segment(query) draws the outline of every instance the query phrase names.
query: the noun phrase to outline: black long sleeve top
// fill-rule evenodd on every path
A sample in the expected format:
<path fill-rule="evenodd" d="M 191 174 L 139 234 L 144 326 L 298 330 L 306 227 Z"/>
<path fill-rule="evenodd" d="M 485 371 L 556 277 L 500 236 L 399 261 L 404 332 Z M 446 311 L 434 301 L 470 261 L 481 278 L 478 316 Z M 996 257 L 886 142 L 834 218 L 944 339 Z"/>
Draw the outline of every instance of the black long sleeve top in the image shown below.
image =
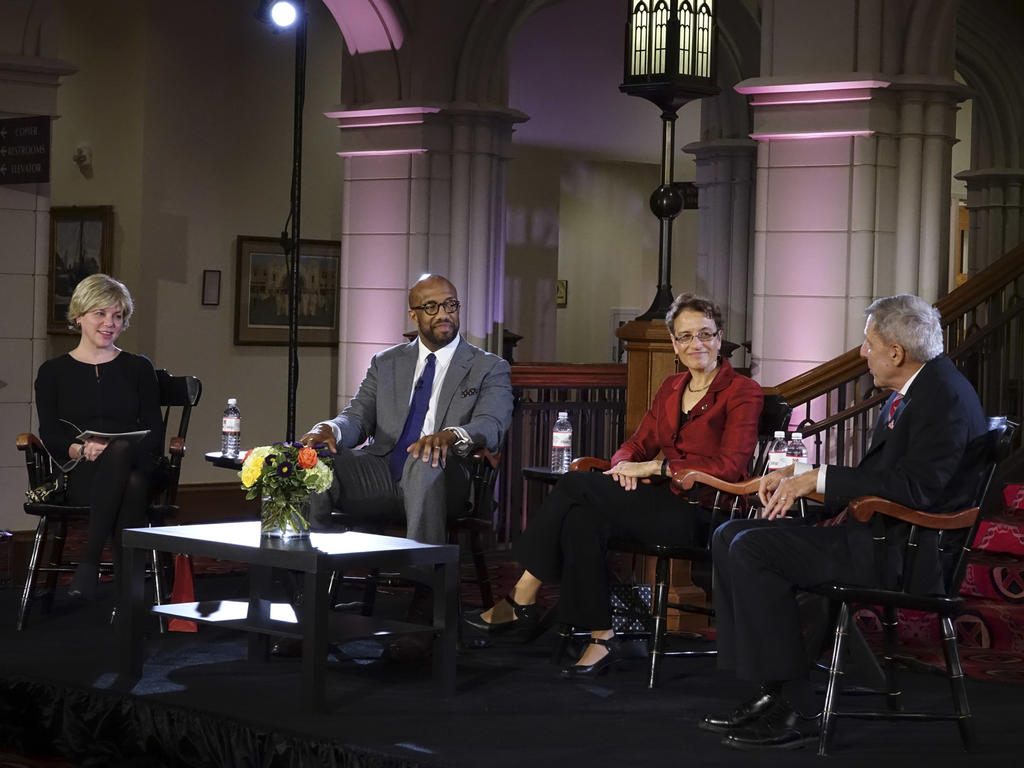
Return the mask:
<path fill-rule="evenodd" d="M 158 455 L 163 451 L 164 435 L 158 384 L 153 364 L 144 356 L 122 351 L 113 360 L 100 364 L 81 363 L 67 354 L 48 360 L 40 366 L 35 383 L 36 402 L 40 425 L 40 437 L 55 460 L 62 463 L 69 460 L 69 449 L 76 435 L 86 429 L 113 433 L 147 429 L 151 432 L 141 441 L 140 450 Z"/>

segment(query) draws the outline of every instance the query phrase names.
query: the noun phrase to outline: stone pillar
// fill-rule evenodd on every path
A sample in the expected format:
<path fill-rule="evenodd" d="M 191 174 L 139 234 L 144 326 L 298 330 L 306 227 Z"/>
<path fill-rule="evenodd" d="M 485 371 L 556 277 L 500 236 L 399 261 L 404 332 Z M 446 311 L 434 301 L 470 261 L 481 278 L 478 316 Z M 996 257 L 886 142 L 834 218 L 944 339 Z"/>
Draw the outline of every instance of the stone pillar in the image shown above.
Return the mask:
<path fill-rule="evenodd" d="M 726 337 L 740 344 L 750 339 L 747 310 L 750 303 L 749 264 L 754 182 L 756 173 L 756 142 L 748 139 L 719 139 L 688 144 L 682 150 L 695 156 L 696 178 L 700 201 L 697 250 L 697 293 L 710 297 L 721 305 Z M 739 356 L 747 353 L 740 347 L 731 360 L 734 366 L 743 367 L 746 361 Z"/>
<path fill-rule="evenodd" d="M 5 443 L 0 455 L 0 528 L 25 528 L 25 517 L 21 509 L 26 481 L 24 458 L 14 447 L 14 439 L 20 432 L 37 431 L 33 391 L 35 372 L 48 355 L 46 318 L 48 288 L 50 187 L 48 183 L 0 186 L 0 230 L 3 234 L 3 246 L 0 250 L 0 367 L 0 433 Z M 54 58 L 53 25 L 56 12 L 54 3 L 17 0 L 0 7 L 0 29 L 19 31 L 21 35 L 0 34 L 0 118 L 46 115 L 56 116 L 56 96 L 60 78 L 75 71 L 72 65 Z"/>
<path fill-rule="evenodd" d="M 378 108 L 368 106 L 326 113 L 339 123 L 344 166 L 342 199 L 343 217 L 338 405 L 344 406 L 356 390 L 372 354 L 402 340 L 402 333 L 411 327 L 407 317 L 407 290 L 422 272 L 443 273 L 457 286 L 462 303 L 461 326 L 466 339 L 500 355 L 502 348 L 502 283 L 504 247 L 504 172 L 513 124 L 526 118 L 515 110 L 475 108 L 464 106 L 400 105 Z"/>
<path fill-rule="evenodd" d="M 1024 169 L 984 169 L 963 171 L 955 177 L 966 182 L 967 190 L 967 207 L 970 213 L 970 225 L 967 274 L 974 275 L 1020 243 L 1024 236 L 1024 203 L 1021 192 L 1024 181 Z"/>

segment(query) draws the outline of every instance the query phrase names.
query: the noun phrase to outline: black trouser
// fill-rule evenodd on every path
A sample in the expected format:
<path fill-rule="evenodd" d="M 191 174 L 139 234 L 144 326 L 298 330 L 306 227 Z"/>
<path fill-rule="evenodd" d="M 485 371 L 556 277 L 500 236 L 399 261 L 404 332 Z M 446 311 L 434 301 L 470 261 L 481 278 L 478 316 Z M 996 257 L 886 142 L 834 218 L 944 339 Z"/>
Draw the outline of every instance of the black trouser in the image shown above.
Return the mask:
<path fill-rule="evenodd" d="M 514 548 L 517 558 L 524 568 L 543 582 L 561 582 L 559 608 L 562 621 L 595 631 L 611 629 L 612 625 L 606 558 L 607 543 L 610 538 L 626 538 L 644 542 L 686 546 L 693 542 L 707 522 L 694 514 L 700 511 L 671 490 L 670 484 L 640 484 L 635 491 L 625 491 L 611 476 L 590 472 L 570 472 L 558 482 L 541 507 L 530 519 Z"/>
<path fill-rule="evenodd" d="M 125 528 L 142 527 L 148 523 L 147 512 L 155 461 L 152 455 L 140 451 L 137 444 L 124 439 L 112 441 L 94 462 L 80 461 L 69 474 L 68 501 L 71 505 L 90 506 L 88 537 L 81 558 L 82 563 L 98 564 L 107 539 L 112 537 L 115 571 L 120 561 L 121 533 Z"/>
<path fill-rule="evenodd" d="M 819 527 L 789 518 L 771 521 L 759 519 L 730 521 L 719 527 L 713 536 L 712 555 L 715 580 L 714 601 L 719 669 L 734 669 L 739 678 L 759 683 L 800 679 L 808 673 L 809 659 L 803 636 L 800 609 L 796 589 L 832 581 L 867 585 L 873 582 L 873 563 L 871 557 L 855 557 L 851 549 L 846 525 Z"/>

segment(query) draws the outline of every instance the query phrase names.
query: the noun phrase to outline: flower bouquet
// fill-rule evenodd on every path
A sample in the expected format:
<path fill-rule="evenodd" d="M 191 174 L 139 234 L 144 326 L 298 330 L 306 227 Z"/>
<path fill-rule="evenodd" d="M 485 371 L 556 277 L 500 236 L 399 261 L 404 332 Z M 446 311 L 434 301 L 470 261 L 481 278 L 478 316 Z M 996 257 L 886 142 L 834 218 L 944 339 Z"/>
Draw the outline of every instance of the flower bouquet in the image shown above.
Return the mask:
<path fill-rule="evenodd" d="M 301 511 L 311 493 L 325 492 L 332 484 L 332 461 L 328 453 L 320 454 L 315 450 L 300 443 L 279 443 L 254 448 L 246 453 L 239 476 L 247 499 L 262 498 L 261 529 L 264 535 L 289 537 L 307 535 L 309 524 Z"/>

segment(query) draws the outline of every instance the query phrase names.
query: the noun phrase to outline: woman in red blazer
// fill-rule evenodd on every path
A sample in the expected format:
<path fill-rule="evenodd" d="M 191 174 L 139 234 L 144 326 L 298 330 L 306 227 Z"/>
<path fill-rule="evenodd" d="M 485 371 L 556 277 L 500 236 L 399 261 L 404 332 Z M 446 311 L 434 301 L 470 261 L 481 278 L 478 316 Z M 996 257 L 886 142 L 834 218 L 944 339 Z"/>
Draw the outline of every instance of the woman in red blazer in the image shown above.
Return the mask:
<path fill-rule="evenodd" d="M 511 593 L 488 610 L 465 615 L 464 622 L 488 635 L 512 630 L 532 637 L 539 618 L 535 603 L 540 585 L 546 581 L 561 581 L 559 608 L 563 622 L 591 629 L 591 640 L 578 661 L 562 670 L 563 677 L 595 676 L 604 672 L 617 659 L 605 558 L 607 540 L 616 537 L 684 546 L 692 543 L 708 521 L 696 519 L 677 498 L 677 489 L 663 478 L 697 469 L 733 482 L 744 476 L 754 450 L 763 397 L 759 384 L 735 372 L 729 363 L 719 356 L 722 338 L 720 309 L 709 301 L 685 293 L 677 298 L 665 317 L 676 355 L 687 371 L 666 378 L 635 433 L 614 453 L 607 473 L 571 472 L 559 481 L 516 544 L 516 556 L 526 569 Z"/>

